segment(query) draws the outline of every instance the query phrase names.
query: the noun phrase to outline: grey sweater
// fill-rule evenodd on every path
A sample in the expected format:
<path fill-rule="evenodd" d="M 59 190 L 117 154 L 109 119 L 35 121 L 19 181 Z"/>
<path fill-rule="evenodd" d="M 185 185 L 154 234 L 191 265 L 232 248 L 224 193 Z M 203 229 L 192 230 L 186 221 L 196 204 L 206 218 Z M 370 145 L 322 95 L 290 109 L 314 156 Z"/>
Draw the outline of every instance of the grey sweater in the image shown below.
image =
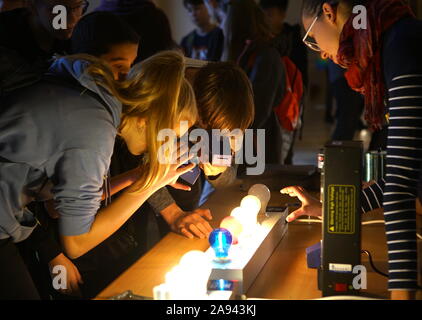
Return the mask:
<path fill-rule="evenodd" d="M 41 188 L 49 181 L 53 182 L 51 192 L 57 205 L 56 209 L 60 212 L 59 231 L 64 236 L 80 235 L 89 231 L 100 205 L 104 178 L 108 171 L 116 133 L 120 122 L 121 104 L 104 90 L 96 85 L 93 79 L 84 74 L 87 63 L 83 61 L 71 61 L 66 58 L 58 59 L 52 66 L 50 72 L 59 76 L 77 80 L 82 86 L 96 93 L 104 100 L 105 104 L 83 92 L 46 82 L 42 82 L 19 90 L 9 97 L 2 98 L 0 112 L 0 239 L 12 237 L 14 242 L 23 241 L 30 235 L 36 225 L 32 213 L 26 209 L 26 205 L 40 195 Z"/>

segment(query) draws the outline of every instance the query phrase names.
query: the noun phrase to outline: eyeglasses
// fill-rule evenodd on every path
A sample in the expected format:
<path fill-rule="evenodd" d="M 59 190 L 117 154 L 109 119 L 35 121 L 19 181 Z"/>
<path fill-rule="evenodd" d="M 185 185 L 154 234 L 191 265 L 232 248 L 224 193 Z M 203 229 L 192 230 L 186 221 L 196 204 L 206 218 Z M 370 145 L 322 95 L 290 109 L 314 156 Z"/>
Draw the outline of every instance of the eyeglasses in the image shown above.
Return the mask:
<path fill-rule="evenodd" d="M 311 49 L 320 53 L 321 49 L 317 43 L 315 41 L 311 40 L 307 40 L 307 39 L 309 36 L 309 34 L 320 16 L 321 15 L 317 15 L 310 26 L 305 35 L 302 41 Z"/>
<path fill-rule="evenodd" d="M 89 6 L 89 2 L 87 0 L 83 0 L 77 5 L 73 7 L 65 6 L 67 10 L 68 13 L 72 13 L 80 15 L 82 15 L 86 13 Z M 50 12 L 54 12 L 52 11 L 55 5 L 50 5 L 48 8 Z M 47 5 L 47 3 L 44 4 Z"/>

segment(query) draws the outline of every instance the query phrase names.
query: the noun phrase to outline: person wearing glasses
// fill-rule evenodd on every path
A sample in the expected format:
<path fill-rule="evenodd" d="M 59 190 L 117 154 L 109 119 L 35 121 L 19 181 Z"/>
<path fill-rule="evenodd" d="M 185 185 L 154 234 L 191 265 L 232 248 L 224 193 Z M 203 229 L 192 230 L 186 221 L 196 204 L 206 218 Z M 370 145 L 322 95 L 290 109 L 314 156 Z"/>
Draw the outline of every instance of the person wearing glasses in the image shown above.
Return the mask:
<path fill-rule="evenodd" d="M 15 9 L 0 13 L 0 97 L 1 101 L 16 90 L 29 85 L 38 81 L 47 70 L 54 54 L 64 54 L 70 51 L 70 38 L 74 28 L 79 20 L 88 8 L 88 1 L 80 0 L 29 0 L 27 1 L 14 1 L 14 7 L 7 6 L 11 0 L 3 3 L 5 9 Z M 42 272 L 37 272 L 39 264 L 47 264 L 52 268 L 56 265 L 63 265 L 76 272 L 69 272 L 69 280 L 76 279 L 77 270 L 72 263 L 63 253 L 61 248 L 45 229 L 48 218 L 43 216 L 43 208 L 37 203 L 31 209 L 38 214 L 37 218 L 41 221 L 42 227 L 36 228 L 27 244 L 22 243 L 21 247 L 25 246 L 25 257 L 26 263 L 30 262 L 35 267 L 31 269 L 33 278 L 40 279 L 36 284 L 44 282 Z M 66 7 L 68 28 L 64 30 L 55 30 L 52 24 L 54 18 L 53 9 L 57 5 L 62 5 Z M 40 296 L 46 299 L 47 292 L 40 291 Z M 38 258 L 35 258 L 34 252 L 37 252 Z M 18 2 L 22 6 L 17 8 Z"/>
<path fill-rule="evenodd" d="M 37 79 L 49 66 L 49 61 L 54 54 L 64 54 L 69 52 L 70 45 L 69 40 L 72 34 L 74 28 L 87 9 L 89 4 L 87 0 L 29 0 L 26 7 L 0 13 L 0 91 L 4 93 L 22 86 L 33 79 Z M 53 21 L 58 14 L 54 14 L 53 10 L 57 5 L 61 5 L 66 8 L 67 16 L 67 27 L 64 29 L 56 29 L 53 25 Z"/>
<path fill-rule="evenodd" d="M 362 12 L 362 8 L 366 14 L 365 25 L 359 27 L 357 13 L 353 13 L 355 1 L 347 0 L 334 1 L 314 0 L 304 0 L 302 20 L 307 31 L 303 40 L 310 49 L 320 52 L 323 58 L 328 58 L 347 69 L 345 75 L 351 88 L 363 94 L 365 99 L 365 118 L 373 128 L 379 128 L 386 122 L 388 130 L 386 181 L 381 181 L 365 189 L 362 198 L 362 211 L 367 212 L 383 206 L 384 212 L 389 262 L 389 278 L 388 285 L 392 299 L 412 299 L 417 289 L 417 253 L 415 200 L 417 196 L 417 186 L 421 169 L 422 149 L 422 45 L 422 22 L 416 18 L 406 1 L 396 0 L 377 0 L 359 1 L 364 7 L 356 7 L 354 12 Z M 301 215 L 321 215 L 321 205 L 318 200 L 312 199 L 301 187 L 289 187 L 281 191 L 302 200 L 302 207 L 288 217 L 289 223 Z"/>

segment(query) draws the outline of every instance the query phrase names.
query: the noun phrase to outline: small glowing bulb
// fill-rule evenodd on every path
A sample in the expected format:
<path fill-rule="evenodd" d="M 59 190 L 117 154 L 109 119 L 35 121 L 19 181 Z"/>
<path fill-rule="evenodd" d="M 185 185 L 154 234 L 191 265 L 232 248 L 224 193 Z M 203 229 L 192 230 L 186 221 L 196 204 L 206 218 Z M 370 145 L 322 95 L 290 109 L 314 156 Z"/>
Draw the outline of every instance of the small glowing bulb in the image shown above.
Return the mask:
<path fill-rule="evenodd" d="M 253 228 L 256 224 L 257 218 L 257 211 L 256 213 L 252 213 L 247 209 L 242 207 L 238 207 L 232 210 L 231 216 L 235 218 L 239 221 L 242 226 L 243 233 L 246 234 L 252 233 L 251 232 Z"/>
<path fill-rule="evenodd" d="M 220 228 L 221 228 L 229 230 L 232 235 L 233 239 L 233 245 L 237 244 L 238 242 L 239 237 L 243 230 L 243 227 L 239 220 L 233 216 L 228 216 L 221 221 Z"/>
<path fill-rule="evenodd" d="M 268 203 L 271 197 L 271 193 L 269 189 L 266 185 L 262 184 L 255 184 L 249 189 L 248 194 L 256 196 L 259 199 L 261 204 L 261 208 L 260 212 L 265 213 Z"/>
<path fill-rule="evenodd" d="M 247 219 L 247 224 L 252 228 L 256 225 L 258 218 L 259 211 L 261 208 L 261 203 L 257 197 L 249 195 L 243 198 L 241 204 L 240 202 L 240 207 L 245 209 L 246 213 L 247 213 L 245 219 Z"/>
<path fill-rule="evenodd" d="M 245 216 L 245 212 L 244 208 L 238 207 L 236 207 L 236 208 L 232 210 L 231 215 L 233 217 L 234 217 L 239 220 L 244 214 Z"/>
<path fill-rule="evenodd" d="M 212 268 L 212 267 L 209 260 L 207 256 L 204 252 L 197 250 L 192 250 L 194 251 L 190 251 L 183 255 L 178 265 L 186 269 L 198 270 L 203 270 L 203 269 L 207 270 Z"/>
<path fill-rule="evenodd" d="M 194 278 L 203 283 L 205 287 L 207 282 L 211 274 L 212 270 L 212 265 L 210 260 L 206 253 L 198 250 L 194 250 L 186 253 L 181 259 L 178 265 L 185 270 L 184 271 L 188 273 L 190 278 Z"/>
<path fill-rule="evenodd" d="M 171 299 L 176 299 L 186 294 L 184 290 L 185 286 L 184 287 L 184 282 L 185 276 L 183 270 L 177 265 L 170 271 L 165 275 L 165 283 L 168 288 L 169 294 Z"/>
<path fill-rule="evenodd" d="M 207 285 L 212 269 L 211 262 L 206 254 L 201 251 L 195 250 L 187 253 L 182 257 L 178 265 L 174 267 L 171 271 L 166 274 L 165 279 L 172 299 L 201 299 L 206 296 L 207 290 Z"/>
<path fill-rule="evenodd" d="M 241 207 L 252 211 L 252 212 L 256 212 L 258 213 L 261 207 L 261 203 L 259 198 L 253 195 L 249 195 L 245 197 L 244 197 L 241 202 Z"/>
<path fill-rule="evenodd" d="M 216 258 L 215 262 L 225 263 L 230 261 L 228 258 L 229 252 L 232 242 L 232 235 L 227 229 L 219 228 L 221 229 L 216 229 L 210 234 L 209 238 L 209 242 L 215 253 Z"/>

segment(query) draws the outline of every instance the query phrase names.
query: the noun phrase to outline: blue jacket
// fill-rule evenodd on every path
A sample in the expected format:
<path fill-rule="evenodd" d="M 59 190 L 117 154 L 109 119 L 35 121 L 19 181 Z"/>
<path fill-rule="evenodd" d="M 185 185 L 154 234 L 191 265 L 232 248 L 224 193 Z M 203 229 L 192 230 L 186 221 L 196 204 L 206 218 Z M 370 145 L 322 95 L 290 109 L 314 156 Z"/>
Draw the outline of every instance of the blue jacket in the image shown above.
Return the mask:
<path fill-rule="evenodd" d="M 32 213 L 26 209 L 26 205 L 33 200 L 43 200 L 41 190 L 47 189 L 47 194 L 55 198 L 56 208 L 60 213 L 59 230 L 62 235 L 80 235 L 88 232 L 94 220 L 101 201 L 103 181 L 108 170 L 113 149 L 117 128 L 120 122 L 121 104 L 104 89 L 100 87 L 84 72 L 88 62 L 61 58 L 51 66 L 49 73 L 76 80 L 84 87 L 98 94 L 104 101 L 108 108 L 98 100 L 84 92 L 43 81 L 16 91 L 10 96 L 2 99 L 0 109 L 0 239 L 12 237 L 15 242 L 23 241 L 30 235 L 36 224 Z"/>

